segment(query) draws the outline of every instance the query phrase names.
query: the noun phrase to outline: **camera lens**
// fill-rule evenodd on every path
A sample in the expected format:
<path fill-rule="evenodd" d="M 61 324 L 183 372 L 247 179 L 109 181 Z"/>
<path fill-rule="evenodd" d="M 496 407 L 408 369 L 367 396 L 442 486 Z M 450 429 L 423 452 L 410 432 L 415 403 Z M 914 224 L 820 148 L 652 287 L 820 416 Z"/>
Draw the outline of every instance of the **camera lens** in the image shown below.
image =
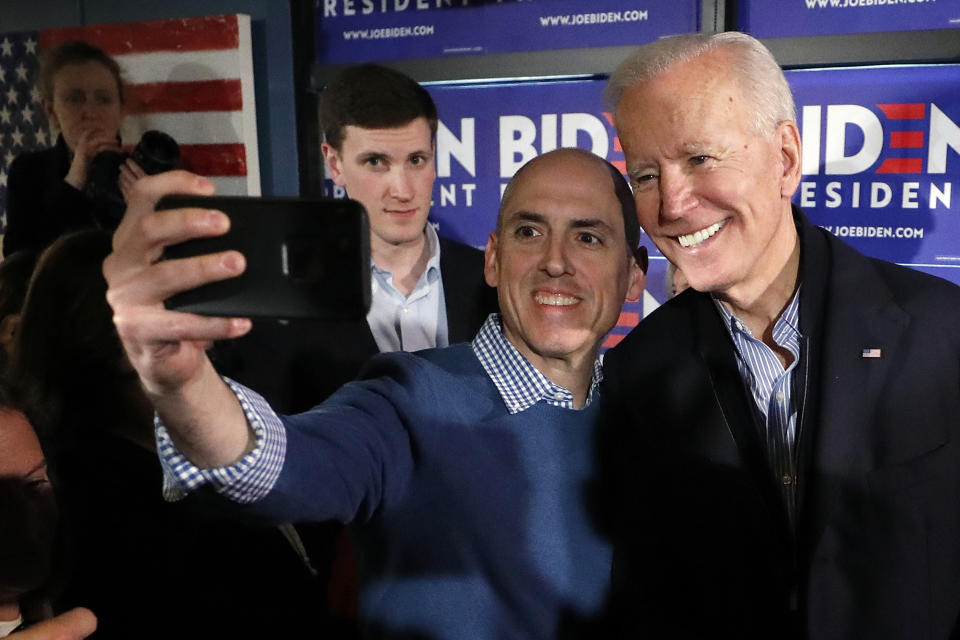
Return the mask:
<path fill-rule="evenodd" d="M 178 164 L 180 156 L 179 147 L 175 140 L 167 134 L 156 130 L 151 130 L 144 133 L 132 154 L 134 161 L 149 175 L 153 175 L 174 169 Z"/>

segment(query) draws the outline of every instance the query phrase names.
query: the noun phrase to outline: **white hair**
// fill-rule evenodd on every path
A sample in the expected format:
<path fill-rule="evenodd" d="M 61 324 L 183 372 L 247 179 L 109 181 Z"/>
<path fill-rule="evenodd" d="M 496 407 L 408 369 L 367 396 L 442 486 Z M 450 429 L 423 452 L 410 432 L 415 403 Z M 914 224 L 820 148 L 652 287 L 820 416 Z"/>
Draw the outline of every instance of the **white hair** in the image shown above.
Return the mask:
<path fill-rule="evenodd" d="M 638 47 L 630 56 L 621 63 L 610 77 L 603 94 L 606 107 L 614 113 L 624 91 L 636 85 L 649 81 L 674 65 L 694 58 L 711 51 L 722 50 L 731 57 L 731 65 L 746 98 L 754 107 L 754 120 L 752 124 L 759 135 L 769 136 L 780 122 L 796 120 L 795 107 L 791 90 L 779 65 L 769 50 L 758 40 L 742 32 L 723 32 L 715 34 L 688 34 L 661 39 Z"/>

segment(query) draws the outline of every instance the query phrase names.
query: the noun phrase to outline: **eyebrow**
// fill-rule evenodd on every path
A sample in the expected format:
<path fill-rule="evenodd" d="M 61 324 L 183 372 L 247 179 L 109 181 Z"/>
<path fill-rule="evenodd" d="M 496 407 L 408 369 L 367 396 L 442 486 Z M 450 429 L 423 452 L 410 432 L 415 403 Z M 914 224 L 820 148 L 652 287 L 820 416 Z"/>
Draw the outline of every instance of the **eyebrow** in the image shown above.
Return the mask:
<path fill-rule="evenodd" d="M 374 158 L 390 160 L 394 157 L 392 154 L 382 151 L 369 150 L 367 151 L 361 151 L 356 154 L 355 159 L 358 161 L 363 161 Z M 423 149 L 416 149 L 401 156 L 406 159 L 415 156 L 420 156 L 420 155 L 428 157 L 432 155 L 432 151 Z"/>

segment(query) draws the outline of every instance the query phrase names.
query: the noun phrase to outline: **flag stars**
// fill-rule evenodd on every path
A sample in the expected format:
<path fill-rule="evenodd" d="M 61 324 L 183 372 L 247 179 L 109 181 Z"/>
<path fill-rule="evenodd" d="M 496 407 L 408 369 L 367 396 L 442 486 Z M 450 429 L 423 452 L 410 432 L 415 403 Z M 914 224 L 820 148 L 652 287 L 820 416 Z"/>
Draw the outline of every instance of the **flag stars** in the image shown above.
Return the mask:
<path fill-rule="evenodd" d="M 2 83 L 6 81 L 6 69 L 2 66 L 0 66 L 0 83 Z"/>
<path fill-rule="evenodd" d="M 31 101 L 35 103 L 41 103 L 41 96 L 39 88 L 35 87 L 31 87 L 30 93 Z"/>
<path fill-rule="evenodd" d="M 7 187 L 7 174 L 5 170 L 0 170 L 0 186 Z M 2 217 L 3 219 L 3 226 L 6 227 L 6 214 L 4 213 Z"/>
<path fill-rule="evenodd" d="M 4 37 L 3 41 L 0 44 L 0 55 L 7 57 L 13 55 L 13 45 L 7 37 Z"/>
<path fill-rule="evenodd" d="M 17 104 L 18 99 L 18 95 L 16 90 L 12 86 L 6 93 L 8 103 L 13 105 Z"/>
<path fill-rule="evenodd" d="M 21 113 L 22 120 L 26 123 L 33 124 L 33 119 L 34 111 L 30 106 L 26 106 Z"/>
<path fill-rule="evenodd" d="M 22 62 L 16 67 L 15 71 L 17 76 L 17 79 L 26 82 L 28 78 L 28 69 L 24 66 Z"/>
<path fill-rule="evenodd" d="M 9 124 L 11 123 L 11 118 L 12 114 L 10 110 L 4 105 L 0 110 L 0 123 L 4 123 Z"/>
<path fill-rule="evenodd" d="M 23 139 L 24 133 L 17 126 L 11 134 L 14 146 L 23 146 Z"/>
<path fill-rule="evenodd" d="M 14 154 L 10 151 L 8 150 L 4 157 L 5 159 L 6 166 L 9 166 L 15 158 Z"/>
<path fill-rule="evenodd" d="M 37 53 L 37 49 L 38 41 L 34 40 L 31 35 L 24 43 L 25 49 L 27 54 L 35 55 Z"/>
<path fill-rule="evenodd" d="M 43 146 L 47 146 L 48 142 L 47 131 L 41 128 L 36 130 L 35 135 L 37 141 L 39 145 Z"/>

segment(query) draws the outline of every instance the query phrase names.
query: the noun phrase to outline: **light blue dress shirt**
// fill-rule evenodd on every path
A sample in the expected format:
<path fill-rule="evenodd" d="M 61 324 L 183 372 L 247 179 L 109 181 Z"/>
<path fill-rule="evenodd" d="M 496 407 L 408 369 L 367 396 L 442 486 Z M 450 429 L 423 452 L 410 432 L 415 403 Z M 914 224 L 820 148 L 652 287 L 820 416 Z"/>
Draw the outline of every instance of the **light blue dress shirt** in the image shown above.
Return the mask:
<path fill-rule="evenodd" d="M 437 234 L 432 225 L 428 224 L 425 231 L 430 256 L 425 269 L 409 296 L 405 296 L 393 286 L 393 273 L 379 268 L 371 261 L 371 305 L 366 318 L 380 352 L 411 351 L 448 345 L 448 331 L 444 296 L 440 268 L 440 246 Z"/>

